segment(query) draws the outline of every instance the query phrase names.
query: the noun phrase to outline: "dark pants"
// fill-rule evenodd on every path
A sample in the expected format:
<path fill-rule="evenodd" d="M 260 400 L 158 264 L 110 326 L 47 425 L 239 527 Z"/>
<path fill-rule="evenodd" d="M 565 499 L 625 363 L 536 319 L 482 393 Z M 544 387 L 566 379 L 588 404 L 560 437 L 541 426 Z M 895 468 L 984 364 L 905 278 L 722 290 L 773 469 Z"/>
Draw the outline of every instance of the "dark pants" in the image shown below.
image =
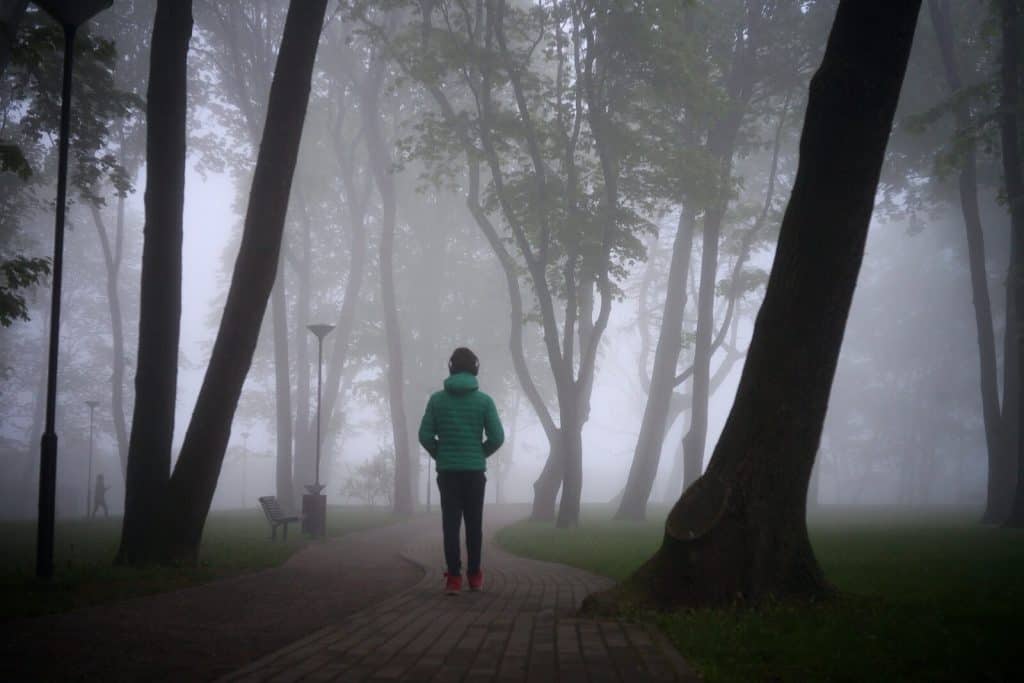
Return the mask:
<path fill-rule="evenodd" d="M 439 471 L 437 477 L 441 501 L 445 559 L 449 575 L 461 575 L 460 538 L 460 529 L 463 518 L 465 520 L 468 563 L 468 573 L 473 574 L 480 570 L 482 536 L 482 515 L 485 491 L 486 477 L 484 471 Z"/>

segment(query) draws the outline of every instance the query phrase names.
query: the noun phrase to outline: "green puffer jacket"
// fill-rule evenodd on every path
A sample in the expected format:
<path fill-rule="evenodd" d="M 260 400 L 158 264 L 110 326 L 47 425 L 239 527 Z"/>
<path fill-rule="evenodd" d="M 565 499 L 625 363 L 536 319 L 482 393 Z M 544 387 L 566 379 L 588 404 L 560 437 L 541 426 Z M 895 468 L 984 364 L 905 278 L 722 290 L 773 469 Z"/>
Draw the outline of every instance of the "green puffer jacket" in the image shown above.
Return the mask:
<path fill-rule="evenodd" d="M 476 377 L 469 373 L 458 373 L 449 376 L 444 382 L 444 390 L 434 393 L 429 399 L 419 430 L 419 442 L 436 461 L 437 471 L 453 470 L 486 471 L 486 458 L 498 450 L 504 440 L 504 432 L 494 403 L 490 396 L 480 391 Z M 485 433 L 487 441 L 480 441 Z"/>

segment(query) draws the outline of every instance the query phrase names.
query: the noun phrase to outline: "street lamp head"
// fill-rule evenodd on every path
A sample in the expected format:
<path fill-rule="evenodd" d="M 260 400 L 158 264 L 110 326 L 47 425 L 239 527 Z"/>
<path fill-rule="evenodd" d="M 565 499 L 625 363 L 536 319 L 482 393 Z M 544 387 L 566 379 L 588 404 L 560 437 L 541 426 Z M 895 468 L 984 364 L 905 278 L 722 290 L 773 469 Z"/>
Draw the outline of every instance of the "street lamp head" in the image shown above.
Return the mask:
<path fill-rule="evenodd" d="M 113 0 L 34 0 L 35 4 L 52 16 L 58 22 L 63 26 L 80 26 L 100 12 L 108 8 L 112 5 Z"/>
<path fill-rule="evenodd" d="M 310 331 L 320 340 L 321 340 L 334 329 L 335 325 L 323 324 L 312 324 L 307 326 Z"/>
<path fill-rule="evenodd" d="M 93 410 L 99 406 L 99 401 L 95 400 L 89 400 L 84 403 L 91 409 L 89 410 Z"/>

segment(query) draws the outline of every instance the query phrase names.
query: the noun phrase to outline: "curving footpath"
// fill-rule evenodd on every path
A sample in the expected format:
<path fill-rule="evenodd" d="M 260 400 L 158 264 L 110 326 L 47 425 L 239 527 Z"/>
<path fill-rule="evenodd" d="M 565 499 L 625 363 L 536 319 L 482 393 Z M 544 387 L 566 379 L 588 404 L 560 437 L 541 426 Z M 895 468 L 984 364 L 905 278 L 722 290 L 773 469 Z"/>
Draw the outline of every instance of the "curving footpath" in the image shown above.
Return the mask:
<path fill-rule="evenodd" d="M 699 681 L 669 642 L 651 626 L 624 621 L 580 619 L 573 615 L 586 594 L 610 586 L 609 580 L 575 568 L 517 557 L 502 550 L 493 540 L 493 532 L 517 518 L 508 510 L 486 512 L 484 552 L 485 591 L 448 597 L 441 592 L 443 568 L 440 523 L 436 518 L 414 522 L 419 532 L 403 551 L 402 556 L 424 568 L 424 577 L 411 588 L 315 632 L 222 679 L 226 681 L 515 681 Z"/>

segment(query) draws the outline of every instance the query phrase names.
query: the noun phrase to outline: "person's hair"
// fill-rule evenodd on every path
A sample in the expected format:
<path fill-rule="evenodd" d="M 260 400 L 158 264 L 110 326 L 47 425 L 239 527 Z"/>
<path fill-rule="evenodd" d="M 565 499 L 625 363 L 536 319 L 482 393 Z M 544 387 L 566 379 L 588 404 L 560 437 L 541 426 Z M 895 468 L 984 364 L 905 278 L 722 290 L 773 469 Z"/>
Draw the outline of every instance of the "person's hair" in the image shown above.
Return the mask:
<path fill-rule="evenodd" d="M 469 349 L 465 347 L 460 347 L 455 349 L 450 358 L 448 365 L 449 372 L 452 374 L 463 372 L 467 372 L 475 376 L 479 373 L 479 361 L 476 355 Z"/>

